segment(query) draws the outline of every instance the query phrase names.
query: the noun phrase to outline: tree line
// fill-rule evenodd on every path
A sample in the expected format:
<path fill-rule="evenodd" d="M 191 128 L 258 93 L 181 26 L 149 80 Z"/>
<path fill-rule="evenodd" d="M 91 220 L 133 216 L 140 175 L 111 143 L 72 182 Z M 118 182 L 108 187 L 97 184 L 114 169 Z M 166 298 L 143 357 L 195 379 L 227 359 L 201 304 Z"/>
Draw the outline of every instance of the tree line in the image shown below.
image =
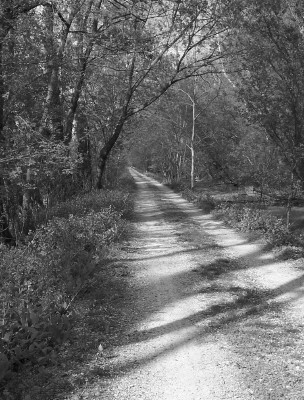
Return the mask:
<path fill-rule="evenodd" d="M 304 178 L 303 139 L 303 6 L 294 0 L 259 1 L 195 0 L 67 0 L 39 1 L 3 0 L 0 6 L 0 223 L 2 240 L 13 244 L 35 228 L 38 213 L 82 191 L 103 188 L 107 178 L 126 155 L 132 163 L 142 168 L 154 167 L 174 180 L 186 176 L 193 188 L 195 178 L 207 177 L 237 184 L 253 181 L 264 187 L 301 186 Z"/>

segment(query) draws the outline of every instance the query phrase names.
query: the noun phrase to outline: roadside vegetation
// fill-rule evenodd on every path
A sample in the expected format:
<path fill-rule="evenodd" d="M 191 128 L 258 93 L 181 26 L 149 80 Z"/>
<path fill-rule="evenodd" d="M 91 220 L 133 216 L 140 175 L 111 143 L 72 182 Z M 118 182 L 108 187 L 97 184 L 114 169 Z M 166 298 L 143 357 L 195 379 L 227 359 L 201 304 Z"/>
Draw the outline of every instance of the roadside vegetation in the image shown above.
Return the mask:
<path fill-rule="evenodd" d="M 171 183 L 165 180 L 166 184 L 174 190 L 180 193 L 189 201 L 194 203 L 206 213 L 211 213 L 216 217 L 222 220 L 228 225 L 241 231 L 253 234 L 257 237 L 263 238 L 267 243 L 269 248 L 274 248 L 277 252 L 279 257 L 285 259 L 296 259 L 304 257 L 304 207 L 289 207 L 282 201 L 282 197 L 275 199 L 271 199 L 265 196 L 261 199 L 260 194 L 254 193 L 249 195 L 242 191 L 227 191 L 227 185 L 212 185 L 201 182 L 194 187 L 194 191 L 188 188 L 185 182 L 175 182 Z"/>
<path fill-rule="evenodd" d="M 118 180 L 116 187 L 77 195 L 39 215 L 37 227 L 24 238 L 22 243 L 12 248 L 2 245 L 0 249 L 0 301 L 1 305 L 0 348 L 0 397 L 6 399 L 24 398 L 23 388 L 16 383 L 16 379 L 22 383 L 22 372 L 56 365 L 62 346 L 69 340 L 79 316 L 79 306 L 84 294 L 96 279 L 96 274 L 100 274 L 110 261 L 120 240 L 126 235 L 128 224 L 127 220 L 132 215 L 134 182 L 126 171 Z M 104 291 L 112 290 L 105 285 Z"/>

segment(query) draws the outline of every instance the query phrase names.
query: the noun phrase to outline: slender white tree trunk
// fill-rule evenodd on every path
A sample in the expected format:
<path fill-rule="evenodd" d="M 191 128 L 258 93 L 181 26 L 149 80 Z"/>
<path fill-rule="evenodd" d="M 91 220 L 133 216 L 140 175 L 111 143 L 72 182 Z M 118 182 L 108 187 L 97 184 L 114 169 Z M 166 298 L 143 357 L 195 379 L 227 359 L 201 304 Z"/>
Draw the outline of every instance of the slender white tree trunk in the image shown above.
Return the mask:
<path fill-rule="evenodd" d="M 194 187 L 195 166 L 195 152 L 194 148 L 195 130 L 195 123 L 196 117 L 195 112 L 196 114 L 195 103 L 195 87 L 194 90 L 194 94 L 192 104 L 192 130 L 190 147 L 191 153 L 191 172 L 190 179 L 191 179 L 190 186 L 192 190 Z"/>
<path fill-rule="evenodd" d="M 287 203 L 286 218 L 286 225 L 288 229 L 290 225 L 290 220 L 292 205 L 292 199 L 294 196 L 294 183 L 295 177 L 293 172 L 291 176 L 290 186 L 290 190 Z"/>

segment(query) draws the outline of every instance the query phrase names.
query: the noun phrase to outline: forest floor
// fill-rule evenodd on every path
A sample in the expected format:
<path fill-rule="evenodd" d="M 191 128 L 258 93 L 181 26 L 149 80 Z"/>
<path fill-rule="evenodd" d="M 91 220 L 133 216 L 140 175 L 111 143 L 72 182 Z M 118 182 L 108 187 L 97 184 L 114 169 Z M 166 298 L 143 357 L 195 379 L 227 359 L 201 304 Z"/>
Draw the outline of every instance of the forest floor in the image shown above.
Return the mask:
<path fill-rule="evenodd" d="M 41 378 L 39 399 L 161 400 L 296 399 L 304 399 L 304 261 L 283 262 L 276 260 L 272 253 L 264 251 L 263 245 L 226 227 L 209 214 L 204 214 L 197 208 L 166 187 L 132 169 L 131 172 L 138 186 L 132 233 L 117 257 L 97 279 L 95 284 L 82 302 L 83 316 L 57 366 L 44 372 L 45 377 Z M 34 394 L 24 399 L 35 399 Z"/>

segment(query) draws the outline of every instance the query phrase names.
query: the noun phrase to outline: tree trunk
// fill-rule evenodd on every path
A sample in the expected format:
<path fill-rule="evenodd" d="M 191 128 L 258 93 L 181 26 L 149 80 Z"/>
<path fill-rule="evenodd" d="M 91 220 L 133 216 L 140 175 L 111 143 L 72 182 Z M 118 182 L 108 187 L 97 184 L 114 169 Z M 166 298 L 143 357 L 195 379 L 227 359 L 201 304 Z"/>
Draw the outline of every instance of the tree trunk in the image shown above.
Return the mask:
<path fill-rule="evenodd" d="M 59 66 L 57 65 L 57 61 L 54 60 L 53 63 L 52 70 L 48 85 L 48 90 L 43 113 L 41 125 L 42 125 L 42 131 L 54 136 L 60 140 L 62 137 L 62 133 L 59 132 L 62 131 L 62 123 L 60 105 L 60 94 L 58 74 L 59 74 Z"/>
<path fill-rule="evenodd" d="M 195 165 L 195 152 L 194 148 L 195 130 L 195 123 L 196 117 L 195 112 L 196 114 L 195 103 L 195 91 L 194 94 L 192 106 L 192 131 L 190 148 L 191 152 L 191 171 L 190 186 L 192 191 L 194 187 L 194 183 Z"/>
<path fill-rule="evenodd" d="M 66 21 L 60 37 L 60 45 L 54 43 L 54 26 L 53 22 L 54 16 L 54 11 L 52 7 L 47 7 L 45 16 L 47 33 L 50 39 L 46 44 L 46 51 L 50 53 L 48 67 L 50 76 L 49 78 L 47 94 L 45 101 L 43 114 L 41 120 L 41 132 L 46 135 L 52 135 L 57 140 L 63 140 L 63 117 L 62 106 L 60 96 L 60 79 L 59 79 L 62 62 L 72 21 L 75 15 L 75 9 L 69 16 L 68 21 Z"/>
<path fill-rule="evenodd" d="M 0 199 L 0 242 L 1 242 L 7 245 L 14 246 L 16 243 L 15 239 L 12 235 L 10 231 L 9 226 L 7 215 L 6 216 L 5 210 L 4 203 L 2 199 Z"/>
<path fill-rule="evenodd" d="M 295 179 L 294 173 L 292 173 L 291 178 L 290 185 L 290 189 L 287 201 L 286 210 L 286 225 L 288 229 L 290 225 L 290 220 L 292 205 L 292 200 L 294 196 L 294 177 Z"/>
<path fill-rule="evenodd" d="M 0 176 L 0 192 L 3 192 L 0 196 L 0 241 L 6 244 L 15 244 L 15 240 L 10 232 L 8 218 L 5 211 L 5 201 L 3 197 L 4 189 L 4 180 L 3 176 Z M 0 149 L 2 153 L 5 140 L 4 134 L 3 130 L 5 125 L 4 116 L 4 82 L 3 59 L 3 42 L 5 37 L 5 33 L 1 31 L 0 36 Z"/>
<path fill-rule="evenodd" d="M 33 228 L 32 219 L 32 211 L 30 201 L 31 203 L 31 191 L 30 187 L 26 187 L 24 190 L 22 202 L 22 233 L 26 235 L 27 235 L 32 228 Z M 30 185 L 31 175 L 31 171 L 29 167 L 28 166 L 26 173 L 26 185 L 28 186 Z"/>
<path fill-rule="evenodd" d="M 4 140 L 3 130 L 4 128 L 4 78 L 3 73 L 4 75 L 3 66 L 3 42 L 4 38 L 0 36 L 0 147 Z"/>
<path fill-rule="evenodd" d="M 85 75 L 88 61 L 93 47 L 93 42 L 91 41 L 86 50 L 85 54 L 82 59 L 81 62 L 80 72 L 73 94 L 70 107 L 68 113 L 66 121 L 66 125 L 65 129 L 64 140 L 66 144 L 70 143 L 72 136 L 73 126 L 80 96 L 82 91 L 83 84 L 85 79 Z"/>
<path fill-rule="evenodd" d="M 102 181 L 105 170 L 106 163 L 109 156 L 112 150 L 122 131 L 125 122 L 127 117 L 126 114 L 126 110 L 124 110 L 123 115 L 116 126 L 113 134 L 102 148 L 99 153 L 99 157 L 97 169 L 96 189 L 102 189 Z"/>
<path fill-rule="evenodd" d="M 91 53 L 94 46 L 94 37 L 97 33 L 98 20 L 97 16 L 100 9 L 102 5 L 102 0 L 99 1 L 95 8 L 95 16 L 92 23 L 92 38 L 89 42 L 84 52 L 83 47 L 83 35 L 82 38 L 82 42 L 80 58 L 80 73 L 78 77 L 72 97 L 71 102 L 66 121 L 64 135 L 64 140 L 66 144 L 70 143 L 72 136 L 73 126 L 78 106 L 79 99 L 81 95 L 83 84 L 85 79 L 85 75 L 89 58 Z M 80 27 L 84 32 L 87 28 L 87 25 L 90 13 L 95 1 L 91 0 L 88 6 L 87 11 L 84 17 L 83 21 L 80 22 Z"/>

